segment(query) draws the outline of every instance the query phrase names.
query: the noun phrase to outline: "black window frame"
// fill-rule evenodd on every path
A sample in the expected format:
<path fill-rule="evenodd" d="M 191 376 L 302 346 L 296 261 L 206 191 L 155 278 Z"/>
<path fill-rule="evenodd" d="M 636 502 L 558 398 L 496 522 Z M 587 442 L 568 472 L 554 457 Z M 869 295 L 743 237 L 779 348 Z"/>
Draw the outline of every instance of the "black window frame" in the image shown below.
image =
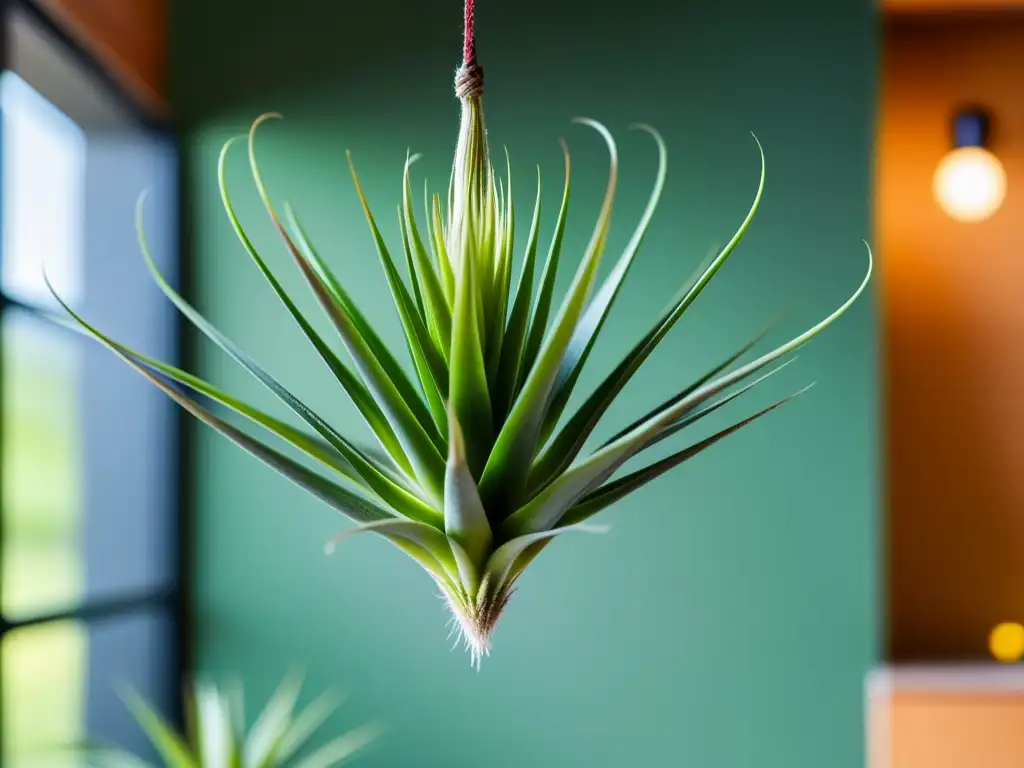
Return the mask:
<path fill-rule="evenodd" d="M 80 604 L 73 608 L 45 612 L 23 618 L 9 619 L 0 611 L 0 648 L 7 634 L 20 629 L 71 620 L 90 626 L 108 620 L 161 611 L 170 619 L 172 637 L 168 638 L 171 662 L 166 671 L 171 710 L 162 714 L 179 727 L 184 723 L 183 674 L 190 666 L 190 642 L 192 631 L 188 585 L 191 525 L 186 509 L 191 493 L 192 474 L 186 459 L 188 431 L 191 425 L 184 413 L 175 408 L 169 456 L 172 496 L 168 507 L 176 533 L 170 558 L 171 586 L 108 598 L 83 597 Z M 10 21 L 15 11 L 41 29 L 83 70 L 91 76 L 127 115 L 134 126 L 150 136 L 167 139 L 177 158 L 179 149 L 173 125 L 165 120 L 153 117 L 111 73 L 67 30 L 34 0 L 0 0 L 0 73 L 10 68 Z M 177 212 L 173 226 L 178 239 L 171 276 L 185 297 L 190 294 L 185 266 L 186 242 L 180 236 L 180 174 L 179 170 L 175 179 Z M 47 311 L 6 294 L 0 286 L 0 323 L 11 310 L 29 313 L 63 333 L 74 334 L 55 322 Z M 173 316 L 174 350 L 169 362 L 184 368 L 190 358 L 189 339 L 179 315 Z M 3 724 L 3 673 L 0 664 L 0 729 Z M 0 454 L 4 448 L 3 425 L 0 418 Z M 77 336 L 76 343 L 93 344 L 89 339 Z M 0 366 L 0 399 L 3 395 L 3 372 Z M 3 527 L 0 523 L 0 559 L 2 555 Z M 0 749 L 0 768 L 4 767 L 4 754 Z M 0 242 L 0 265 L 4 259 Z M 2 337 L 0 333 L 0 360 L 2 356 Z M 0 233 L 4 223 L 0 217 Z"/>

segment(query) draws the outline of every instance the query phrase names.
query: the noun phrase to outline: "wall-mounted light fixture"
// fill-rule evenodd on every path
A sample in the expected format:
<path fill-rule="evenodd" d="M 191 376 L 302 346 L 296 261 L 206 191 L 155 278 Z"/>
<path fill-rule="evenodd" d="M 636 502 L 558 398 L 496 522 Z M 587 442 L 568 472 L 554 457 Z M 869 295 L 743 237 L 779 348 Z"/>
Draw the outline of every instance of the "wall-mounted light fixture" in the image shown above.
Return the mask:
<path fill-rule="evenodd" d="M 987 147 L 990 129 L 990 116 L 982 109 L 973 108 L 959 111 L 953 119 L 953 149 L 942 158 L 935 171 L 933 182 L 933 193 L 939 205 L 951 217 L 962 222 L 978 222 L 989 218 L 1001 205 L 1005 197 L 1007 183 L 1005 171 L 1000 161 Z"/>

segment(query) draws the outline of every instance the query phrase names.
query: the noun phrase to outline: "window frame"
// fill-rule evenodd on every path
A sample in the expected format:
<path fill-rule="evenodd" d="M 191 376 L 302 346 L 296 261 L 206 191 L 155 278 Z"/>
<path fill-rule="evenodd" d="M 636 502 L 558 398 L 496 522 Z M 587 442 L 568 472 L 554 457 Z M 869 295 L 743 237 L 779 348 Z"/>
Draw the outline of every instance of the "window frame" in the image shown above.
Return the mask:
<path fill-rule="evenodd" d="M 171 661 L 165 671 L 172 710 L 163 714 L 179 727 L 183 723 L 182 674 L 189 667 L 191 628 L 188 577 L 191 526 L 187 506 L 191 498 L 192 476 L 186 457 L 188 431 L 192 426 L 185 414 L 175 407 L 170 437 L 172 444 L 166 454 L 172 497 L 166 507 L 174 533 L 169 568 L 170 587 L 146 589 L 133 594 L 94 598 L 84 595 L 79 605 L 71 608 L 43 612 L 22 618 L 6 618 L 0 606 L 0 647 L 8 634 L 17 630 L 71 620 L 81 622 L 86 628 L 106 620 L 164 613 L 169 619 L 172 637 L 168 638 Z M 124 112 L 132 126 L 148 136 L 166 140 L 175 155 L 175 207 L 180 210 L 180 165 L 177 161 L 178 147 L 171 124 L 151 115 L 110 72 L 34 0 L 0 0 L 0 73 L 11 69 L 10 28 L 13 14 L 18 13 L 44 32 L 64 54 L 101 86 L 104 93 Z M 0 285 L 0 322 L 12 311 L 30 314 L 63 333 L 71 333 L 48 318 L 46 310 L 5 293 Z M 184 262 L 185 242 L 180 239 L 180 214 L 177 210 L 170 224 L 178 240 L 171 262 L 171 277 L 186 297 L 190 294 Z M 179 315 L 172 314 L 174 349 L 169 362 L 185 368 L 190 356 L 188 338 Z M 3 672 L 0 664 L 0 729 L 3 724 Z M 0 420 L 0 456 L 4 447 L 2 418 Z M 4 378 L 0 369 L 0 399 L 4 390 Z M 88 339 L 76 338 L 77 343 L 90 344 Z M 0 768 L 4 766 L 4 755 L 0 750 Z M 4 512 L 0 494 L 0 521 Z M 4 226 L 0 207 L 0 232 Z M 0 265 L 4 259 L 0 240 Z M 3 536 L 3 526 L 0 522 L 0 544 Z M 0 360 L 3 349 L 0 333 Z M 0 120 L 0 137 L 4 128 Z M 87 443 L 82 453 L 90 449 Z"/>

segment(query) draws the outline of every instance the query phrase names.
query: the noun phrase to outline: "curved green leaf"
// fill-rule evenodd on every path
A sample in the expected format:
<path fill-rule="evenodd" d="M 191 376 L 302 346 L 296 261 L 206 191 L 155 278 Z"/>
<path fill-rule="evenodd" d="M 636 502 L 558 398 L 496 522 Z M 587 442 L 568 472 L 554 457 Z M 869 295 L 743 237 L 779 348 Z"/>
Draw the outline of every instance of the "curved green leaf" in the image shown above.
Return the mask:
<path fill-rule="evenodd" d="M 364 385 L 348 369 L 310 325 L 276 278 L 256 249 L 238 219 L 228 192 L 226 180 L 226 158 L 231 147 L 240 137 L 234 137 L 223 144 L 218 163 L 218 182 L 223 205 L 234 230 L 241 243 L 263 276 L 330 369 L 382 446 L 402 470 L 412 475 L 412 468 L 403 448 L 380 408 Z"/>
<path fill-rule="evenodd" d="M 455 280 L 453 268 L 449 257 L 445 242 L 445 229 L 443 223 L 441 197 L 435 193 L 431 210 L 431 234 L 442 279 L 442 284 L 448 304 L 454 307 L 455 295 Z"/>
<path fill-rule="evenodd" d="M 703 386 L 671 407 L 653 417 L 612 443 L 598 450 L 581 463 L 570 469 L 507 519 L 501 533 L 506 538 L 550 529 L 558 523 L 565 511 L 591 490 L 599 486 L 626 461 L 640 450 L 660 431 L 704 401 L 803 345 L 843 315 L 866 288 L 872 271 L 871 252 L 868 248 L 869 264 L 864 279 L 853 295 L 836 310 L 813 327 L 753 361 Z"/>
<path fill-rule="evenodd" d="M 421 352 L 419 345 L 410 345 L 410 350 L 421 386 L 436 430 L 439 434 L 446 430 L 445 409 L 442 392 L 440 390 L 442 383 L 436 379 L 425 354 Z M 400 207 L 398 208 L 399 226 L 406 256 L 409 261 L 410 273 L 413 277 L 414 288 L 419 296 L 419 291 L 416 285 L 414 267 L 411 260 L 411 249 L 406 226 Z M 440 357 L 435 355 L 438 365 L 437 374 L 444 377 L 444 386 L 447 387 L 447 372 L 440 363 Z M 436 331 L 436 325 L 428 322 L 430 334 L 435 344 L 439 344 Z M 428 319 L 421 304 L 420 310 L 424 320 Z M 435 350 L 441 350 L 438 345 Z"/>
<path fill-rule="evenodd" d="M 613 442 L 656 414 L 672 406 L 721 373 L 732 365 L 752 349 L 765 338 L 772 328 L 778 324 L 778 318 L 751 340 L 721 363 L 706 371 L 702 376 L 675 395 L 656 406 L 618 432 L 603 443 L 601 447 Z M 741 392 L 754 385 L 752 384 L 744 388 Z"/>
<path fill-rule="evenodd" d="M 256 161 L 255 150 L 255 133 L 262 121 L 278 115 L 267 115 L 255 121 L 249 132 L 249 161 L 255 185 L 273 224 L 323 307 L 334 322 L 366 385 L 375 395 L 408 459 L 418 482 L 434 503 L 440 503 L 440 485 L 444 462 L 437 448 L 444 443 L 437 434 L 430 416 L 419 397 L 412 402 L 405 400 L 360 335 L 350 317 L 340 309 L 319 277 L 302 256 L 281 222 L 271 202 Z M 381 248 L 383 245 L 360 191 L 360 196 Z"/>
<path fill-rule="evenodd" d="M 515 215 L 510 160 L 506 147 L 507 188 L 505 192 L 504 216 L 500 218 L 496 245 L 497 255 L 495 267 L 493 305 L 488 314 L 490 320 L 489 337 L 487 347 L 487 371 L 490 391 L 495 392 L 504 342 L 511 280 L 514 245 Z"/>
<path fill-rule="evenodd" d="M 468 467 L 462 432 L 456 414 L 452 412 L 448 414 L 449 430 L 449 452 L 445 483 L 445 531 L 449 538 L 457 542 L 476 566 L 481 565 L 492 544 L 492 532 L 480 498 L 476 484 Z M 475 593 L 475 587 L 466 582 L 466 587 L 471 593 Z"/>
<path fill-rule="evenodd" d="M 372 382 L 388 413 L 395 422 L 400 438 L 404 435 L 409 442 L 416 445 L 421 464 L 419 471 L 434 493 L 439 495 L 443 476 L 444 459 L 440 451 L 444 446 L 444 438 L 418 396 L 414 403 L 406 403 L 397 391 L 372 353 L 354 339 L 349 350 L 361 366 L 364 377 Z M 412 301 L 387 249 L 364 194 L 351 154 L 347 153 L 350 173 L 380 258 L 414 361 L 420 360 L 418 368 L 423 376 L 428 369 L 436 387 L 443 380 L 446 372 L 443 360 L 439 356 L 427 329 L 413 307 Z M 344 323 L 344 318 L 339 315 L 339 322 Z"/>
<path fill-rule="evenodd" d="M 427 316 L 419 281 L 416 272 L 416 266 L 413 259 L 412 248 L 409 238 L 408 232 L 401 205 L 398 205 L 398 217 L 407 269 L 412 290 L 412 294 L 416 310 L 421 318 L 433 335 L 434 329 L 430 327 Z"/>
<path fill-rule="evenodd" d="M 727 245 L 684 284 L 678 299 L 674 300 L 662 317 L 591 394 L 551 442 L 539 467 L 534 470 L 539 479 L 556 477 L 576 459 L 589 436 L 611 404 L 632 377 L 697 297 L 743 238 L 759 206 L 763 191 L 765 178 L 764 154 L 758 142 L 761 160 L 760 182 L 754 200 L 744 220 Z"/>
<path fill-rule="evenodd" d="M 668 438 L 708 416 L 744 394 L 796 361 L 797 357 L 794 356 L 733 392 L 700 409 L 695 408 L 670 424 L 657 431 L 643 446 L 637 453 L 638 454 Z"/>
<path fill-rule="evenodd" d="M 479 489 L 491 519 L 500 520 L 512 509 L 522 495 L 529 470 L 537 450 L 541 427 L 560 362 L 581 314 L 584 310 L 590 289 L 594 282 L 607 237 L 618 175 L 618 156 L 614 139 L 604 126 L 594 121 L 580 118 L 580 122 L 596 130 L 606 142 L 610 157 L 609 179 L 603 204 L 590 243 L 553 325 L 552 331 L 543 344 L 536 363 L 530 371 L 505 423 L 502 427 L 481 477 Z"/>
<path fill-rule="evenodd" d="M 331 299 L 350 319 L 372 354 L 384 369 L 388 377 L 393 381 L 401 396 L 415 405 L 419 398 L 415 388 L 403 369 L 350 296 L 321 257 L 300 223 L 290 204 L 284 203 L 286 219 L 294 234 L 300 253 L 312 266 L 320 278 Z M 429 402 L 432 393 L 447 392 L 448 382 L 446 370 L 442 366 L 436 370 L 431 368 L 428 375 L 420 375 L 420 381 Z M 434 373 L 441 377 L 435 380 Z"/>
<path fill-rule="evenodd" d="M 195 758 L 185 743 L 169 724 L 140 696 L 133 691 L 128 691 L 123 696 L 126 704 L 160 756 L 168 766 L 176 768 L 200 768 Z"/>
<path fill-rule="evenodd" d="M 244 765 L 256 768 L 273 768 L 277 765 L 276 754 L 290 724 L 301 688 L 301 677 L 292 673 L 281 682 L 266 704 L 250 731 L 243 748 Z"/>
<path fill-rule="evenodd" d="M 379 737 L 383 730 L 380 726 L 371 725 L 360 727 L 332 740 L 295 764 L 295 768 L 331 768 L 344 762 L 362 750 Z"/>
<path fill-rule="evenodd" d="M 325 693 L 318 697 L 301 711 L 290 724 L 278 747 L 277 758 L 283 763 L 289 761 L 309 740 L 312 736 L 340 706 L 342 698 L 335 693 Z"/>
<path fill-rule="evenodd" d="M 516 560 L 530 546 L 568 532 L 604 533 L 609 530 L 609 526 L 603 525 L 594 525 L 579 524 L 570 526 L 562 526 L 556 529 L 519 536 L 508 541 L 498 547 L 488 560 L 485 571 L 485 577 L 490 579 L 496 591 L 504 585 Z"/>
<path fill-rule="evenodd" d="M 468 464 L 473 477 L 479 477 L 493 442 L 494 428 L 478 317 L 479 311 L 476 287 L 478 270 L 470 243 L 475 242 L 471 234 L 460 247 L 460 261 L 456 281 L 456 291 L 451 358 L 449 403 L 452 411 L 465 430 Z"/>
<path fill-rule="evenodd" d="M 567 511 L 561 522 L 564 526 L 581 523 L 682 463 L 692 458 L 726 437 L 788 402 L 806 391 L 813 385 L 809 385 L 793 394 L 718 432 L 661 460 L 612 482 L 606 484 L 588 494 L 578 503 Z"/>
<path fill-rule="evenodd" d="M 412 191 L 410 180 L 410 166 L 419 156 L 407 157 L 404 172 L 402 215 L 408 238 L 414 269 L 411 273 L 413 279 L 422 295 L 428 323 L 432 330 L 436 328 L 436 340 L 440 349 L 446 352 L 451 343 L 452 323 L 451 312 L 440 280 L 428 256 L 418 229 L 413 210 Z"/>
<path fill-rule="evenodd" d="M 186 410 L 307 491 L 352 519 L 362 523 L 395 517 L 392 513 L 309 470 L 300 464 L 258 441 L 223 420 L 171 386 L 120 350 L 76 313 L 58 296 L 47 279 L 47 287 L 66 312 L 131 367 L 160 389 Z M 353 466 L 368 487 L 393 509 L 413 519 L 430 518 L 435 512 L 409 493 L 395 484 L 371 465 L 353 448 L 347 445 L 343 455 Z"/>
<path fill-rule="evenodd" d="M 180 383 L 251 420 L 302 452 L 334 470 L 365 489 L 369 489 L 351 463 L 329 443 L 306 433 L 234 397 L 196 376 L 123 345 L 103 333 L 76 314 L 76 326 L 68 327 L 81 332 L 137 365 Z M 381 471 L 391 471 L 382 464 L 382 457 L 369 457 L 365 448 L 361 448 L 368 461 L 372 461 Z M 404 482 L 396 471 L 391 479 Z"/>
<path fill-rule="evenodd" d="M 519 366 L 515 395 L 519 392 L 527 375 L 532 369 L 544 338 L 554 290 L 567 218 L 570 193 L 571 165 L 569 149 L 564 140 L 559 140 L 563 151 L 565 167 L 565 176 L 563 194 L 556 225 L 549 250 L 541 275 L 537 301 L 530 324 L 530 329 Z"/>
<path fill-rule="evenodd" d="M 512 310 L 502 343 L 493 406 L 496 423 L 503 423 L 517 392 L 517 387 L 528 327 L 532 295 L 541 208 L 541 177 L 538 165 L 536 201 L 524 259 Z"/>
<path fill-rule="evenodd" d="M 588 306 L 577 327 L 563 357 L 555 383 L 551 404 L 546 415 L 541 440 L 545 442 L 556 425 L 571 396 L 573 389 L 645 236 L 662 195 L 667 175 L 667 148 L 661 135 L 652 127 L 643 124 L 633 127 L 651 134 L 656 144 L 658 155 L 658 165 L 654 186 L 647 205 L 635 230 L 621 257 Z"/>
<path fill-rule="evenodd" d="M 332 554 L 343 540 L 352 536 L 364 533 L 375 533 L 395 543 L 399 541 L 413 544 L 429 553 L 440 567 L 445 579 L 454 585 L 458 585 L 460 581 L 459 571 L 453 555 L 448 538 L 441 532 L 432 526 L 413 521 L 393 519 L 372 522 L 343 531 L 330 540 L 324 549 L 327 554 Z M 438 573 L 429 569 L 430 574 L 437 577 Z"/>

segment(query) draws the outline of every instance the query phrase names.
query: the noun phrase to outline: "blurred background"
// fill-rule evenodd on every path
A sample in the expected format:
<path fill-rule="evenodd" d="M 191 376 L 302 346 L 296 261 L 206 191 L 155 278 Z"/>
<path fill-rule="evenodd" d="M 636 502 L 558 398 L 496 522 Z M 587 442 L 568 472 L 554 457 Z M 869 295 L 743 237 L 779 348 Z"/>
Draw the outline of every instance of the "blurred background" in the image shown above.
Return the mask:
<path fill-rule="evenodd" d="M 1024 419 L 1024 3 L 1019 0 L 700 0 L 615 3 L 478 0 L 477 30 L 491 140 L 510 149 L 513 175 L 526 180 L 539 163 L 550 201 L 561 184 L 560 135 L 570 141 L 575 182 L 566 253 L 581 253 L 602 196 L 607 161 L 598 142 L 568 121 L 580 113 L 602 120 L 620 138 L 623 166 L 610 250 L 622 249 L 645 204 L 655 165 L 650 145 L 625 130 L 637 120 L 654 124 L 669 142 L 670 174 L 662 206 L 579 387 L 584 393 L 622 356 L 712 246 L 732 236 L 757 186 L 756 133 L 768 156 L 765 201 L 744 243 L 610 413 L 605 437 L 788 310 L 778 341 L 818 320 L 851 292 L 864 271 L 863 239 L 879 258 L 873 291 L 761 391 L 766 403 L 816 380 L 815 390 L 609 510 L 610 536 L 560 543 L 530 568 L 479 674 L 445 641 L 444 610 L 419 570 L 383 541 L 358 540 L 331 559 L 321 553 L 337 516 L 177 409 L 108 352 L 63 325 L 41 275 L 83 316 L 122 342 L 190 370 L 282 417 L 270 396 L 183 323 L 154 285 L 137 251 L 133 205 L 146 189 L 146 228 L 159 267 L 206 316 L 346 434 L 363 428 L 238 243 L 219 201 L 215 165 L 221 144 L 267 110 L 286 115 L 260 135 L 262 167 L 275 199 L 289 200 L 388 343 L 402 336 L 344 161 L 350 148 L 379 219 L 397 202 L 406 148 L 425 153 L 414 182 L 444 189 L 459 117 L 451 82 L 461 46 L 461 3 L 454 0 L 290 0 L 0 0 L 0 186 L 0 767 L 80 765 L 58 747 L 90 738 L 153 756 L 120 696 L 131 687 L 180 726 L 187 679 L 242 680 L 253 701 L 263 700 L 290 668 L 305 668 L 310 694 L 336 688 L 349 697 L 331 726 L 381 720 L 389 731 L 361 760 L 368 766 L 672 765 L 807 768 L 1020 768 L 1024 756 L 1024 451 L 1019 440 Z M 226 174 L 240 217 L 304 309 L 315 311 L 263 214 L 243 157 L 231 157 Z M 542 240 L 554 229 L 553 202 L 543 215 Z"/>

